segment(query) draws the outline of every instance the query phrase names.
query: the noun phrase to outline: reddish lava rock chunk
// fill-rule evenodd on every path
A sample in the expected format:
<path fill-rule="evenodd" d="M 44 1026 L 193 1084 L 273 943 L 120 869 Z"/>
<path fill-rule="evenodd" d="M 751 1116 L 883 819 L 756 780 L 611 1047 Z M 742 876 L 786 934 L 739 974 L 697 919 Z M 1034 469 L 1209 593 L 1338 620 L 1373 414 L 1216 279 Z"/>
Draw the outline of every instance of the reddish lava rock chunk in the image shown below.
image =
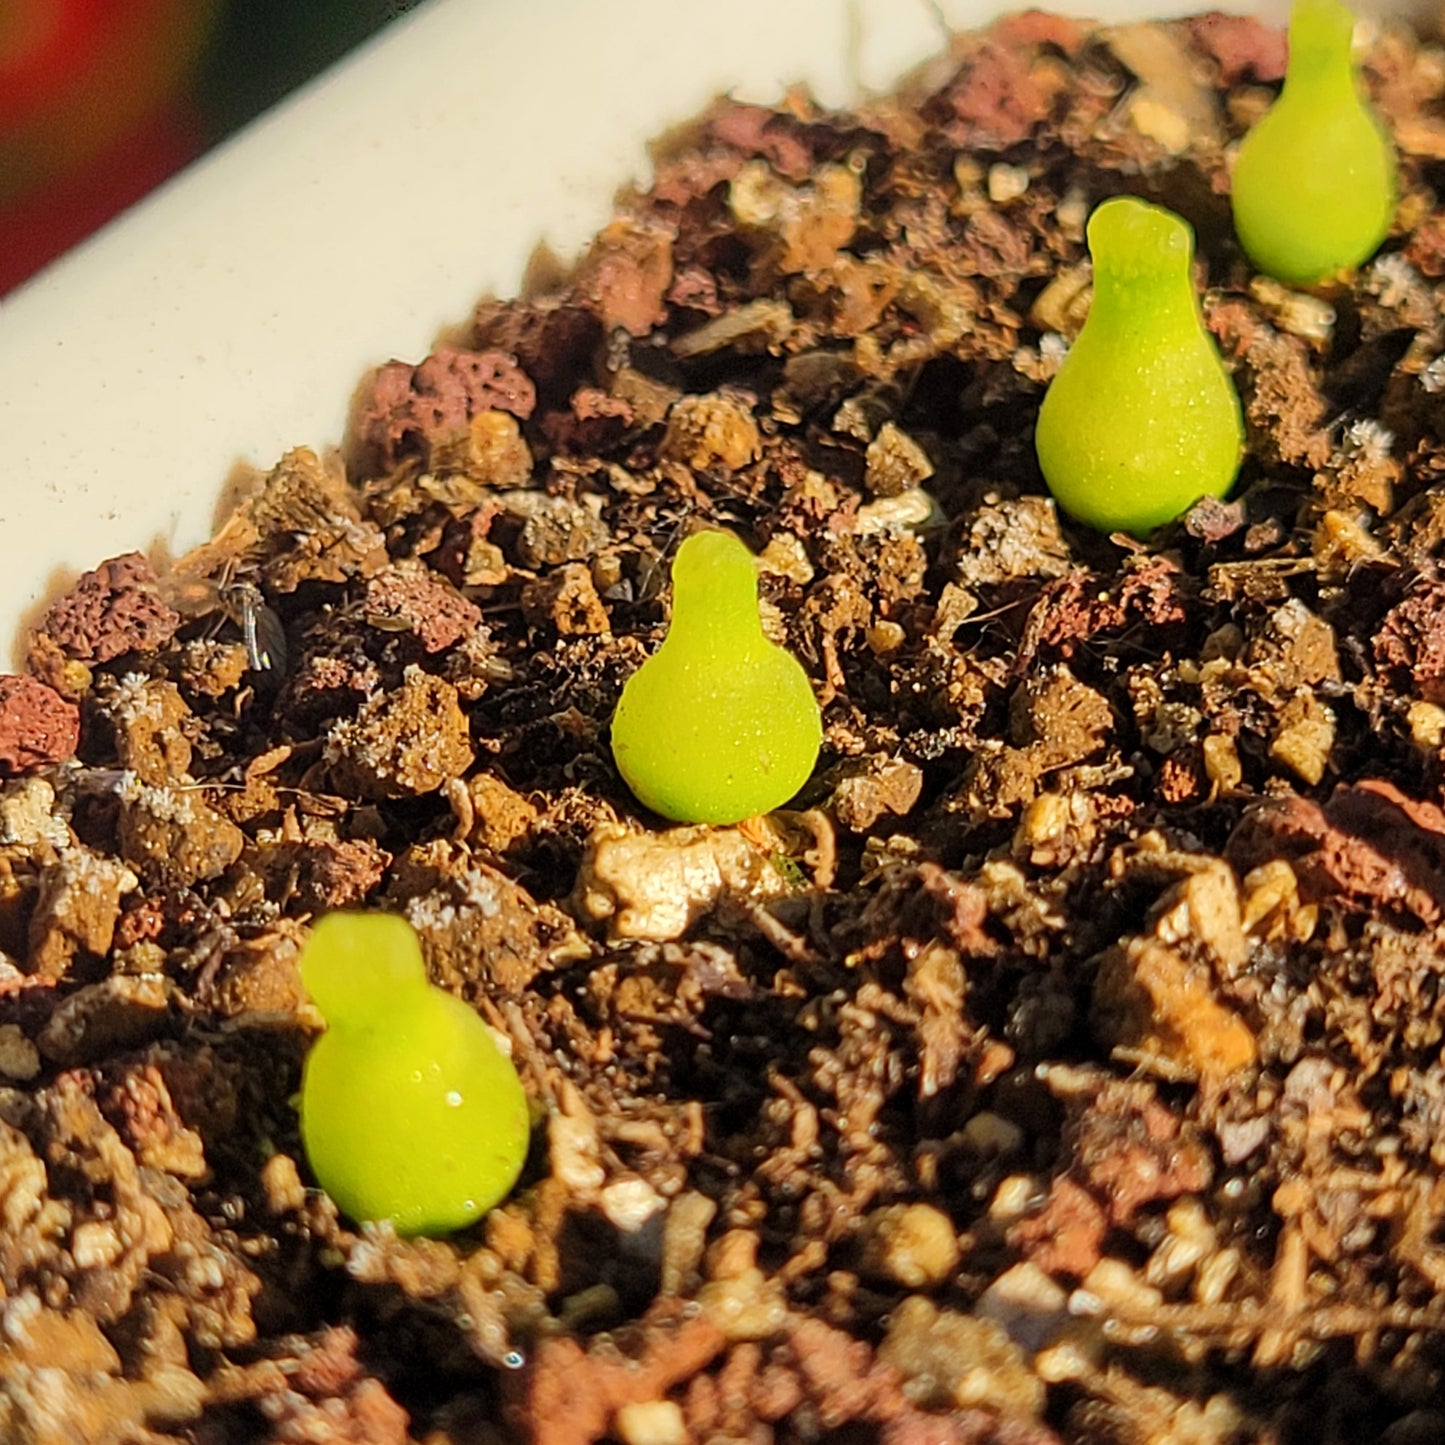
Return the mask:
<path fill-rule="evenodd" d="M 39 638 L 54 644 L 68 657 L 84 662 L 106 663 L 130 651 L 154 651 L 170 639 L 181 621 L 180 617 L 159 595 L 156 575 L 147 559 L 140 553 L 126 553 L 83 575 L 71 590 L 47 611 L 37 631 Z"/>
<path fill-rule="evenodd" d="M 46 765 L 61 762 L 74 754 L 80 735 L 80 716 L 78 707 L 35 678 L 23 675 L 0 675 L 0 768 L 10 777 Z"/>
<path fill-rule="evenodd" d="M 358 405 L 354 425 L 356 436 L 387 467 L 407 450 L 428 450 L 434 442 L 460 434 L 479 411 L 501 410 L 523 419 L 531 415 L 536 401 L 535 386 L 511 354 L 495 350 L 473 352 L 443 346 L 418 365 L 392 360 L 378 370 Z"/>

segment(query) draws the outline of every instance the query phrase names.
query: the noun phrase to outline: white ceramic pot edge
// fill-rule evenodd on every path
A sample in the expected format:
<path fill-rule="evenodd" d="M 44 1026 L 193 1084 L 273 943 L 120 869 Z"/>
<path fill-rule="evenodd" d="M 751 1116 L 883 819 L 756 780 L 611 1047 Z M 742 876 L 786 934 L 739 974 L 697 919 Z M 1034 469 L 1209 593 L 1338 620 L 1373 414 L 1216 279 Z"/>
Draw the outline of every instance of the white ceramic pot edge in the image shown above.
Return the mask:
<path fill-rule="evenodd" d="M 539 241 L 572 255 L 605 219 L 618 186 L 646 173 L 646 141 L 724 91 L 763 100 L 800 81 L 831 105 L 887 84 L 941 47 L 940 23 L 966 28 L 1009 8 L 988 0 L 613 0 L 435 0 L 107 228 L 0 305 L 0 637 L 7 645 L 47 595 L 102 558 L 131 549 L 174 555 L 208 535 L 226 477 L 238 461 L 268 467 L 288 446 L 339 441 L 349 397 L 364 369 L 392 356 L 421 357 L 440 328 L 463 319 L 480 294 L 513 294 Z M 1124 20 L 1162 12 L 1144 0 L 1064 4 L 1051 8 Z"/>

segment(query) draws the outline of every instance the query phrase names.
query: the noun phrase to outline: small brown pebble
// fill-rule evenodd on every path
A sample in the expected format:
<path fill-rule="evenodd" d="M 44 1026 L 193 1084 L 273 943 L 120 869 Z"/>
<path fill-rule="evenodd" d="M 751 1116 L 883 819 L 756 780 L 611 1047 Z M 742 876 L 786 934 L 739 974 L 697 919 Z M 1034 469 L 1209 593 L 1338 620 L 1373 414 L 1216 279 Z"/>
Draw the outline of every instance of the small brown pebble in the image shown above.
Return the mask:
<path fill-rule="evenodd" d="M 1312 786 L 1321 782 L 1327 769 L 1336 734 L 1336 722 L 1334 710 L 1319 700 L 1313 693 L 1302 691 L 1284 709 L 1270 744 L 1270 758 L 1291 770 L 1300 780 Z"/>
<path fill-rule="evenodd" d="M 220 638 L 198 638 L 182 643 L 182 654 L 177 677 L 184 691 L 193 698 L 217 699 L 240 687 L 250 670 L 249 656 L 243 641 L 230 642 Z"/>
<path fill-rule="evenodd" d="M 1159 1200 L 1171 1200 L 1207 1189 L 1214 1175 L 1212 1156 L 1193 1127 L 1161 1100 L 1152 1085 L 1142 1080 L 1107 1082 L 1068 1130 L 1069 1148 L 1083 1181 L 1105 1208 L 1113 1225 L 1128 1225 L 1142 1207 Z"/>
<path fill-rule="evenodd" d="M 1197 801 L 1206 791 L 1203 762 L 1191 751 L 1182 750 L 1165 757 L 1160 764 L 1156 786 L 1160 801 L 1176 806 Z"/>
<path fill-rule="evenodd" d="M 1329 407 L 1310 370 L 1307 345 L 1298 338 L 1263 329 L 1250 345 L 1241 370 L 1241 389 L 1250 444 L 1253 450 L 1271 463 L 1319 469 L 1329 461 L 1334 449 L 1329 432 L 1323 425 Z"/>
<path fill-rule="evenodd" d="M 132 1048 L 157 1036 L 165 1025 L 171 991 L 170 983 L 159 975 L 117 975 L 73 992 L 54 1012 L 36 1040 L 40 1053 L 57 1064 L 69 1066 L 100 1059 L 118 1050 Z"/>
<path fill-rule="evenodd" d="M 192 1181 L 202 1180 L 209 1172 L 200 1135 L 181 1118 L 172 1099 L 163 1070 L 154 1061 L 124 1065 L 100 1097 L 101 1107 L 143 1165 Z"/>
<path fill-rule="evenodd" d="M 708 117 L 707 128 L 714 139 L 746 156 L 763 157 L 779 175 L 795 181 L 805 179 L 812 168 L 812 155 L 802 127 L 795 116 L 768 107 L 741 103 L 728 99 L 719 102 Z"/>
<path fill-rule="evenodd" d="M 65 847 L 70 841 L 70 833 L 63 820 L 55 816 L 56 793 L 51 783 L 40 775 L 12 781 L 0 788 L 0 846 L 9 845 L 34 850 L 37 855 L 42 855 L 46 844 L 56 847 Z"/>
<path fill-rule="evenodd" d="M 133 779 L 122 787 L 118 839 L 122 856 L 147 879 L 182 886 L 219 877 L 240 855 L 247 839 L 240 828 L 208 805 L 194 787 L 155 787 Z"/>
<path fill-rule="evenodd" d="M 628 1403 L 618 1409 L 614 1422 L 616 1431 L 624 1445 L 688 1445 L 689 1436 L 681 1407 L 673 1400 Z"/>
<path fill-rule="evenodd" d="M 531 626 L 553 628 L 559 636 L 605 636 L 611 631 L 607 610 L 598 595 L 589 567 L 575 562 L 531 581 L 524 586 L 521 597 L 522 612 Z"/>
<path fill-rule="evenodd" d="M 891 421 L 886 421 L 867 447 L 864 483 L 870 493 L 876 497 L 896 497 L 916 487 L 933 475 L 934 467 L 919 444 Z"/>
<path fill-rule="evenodd" d="M 464 827 L 468 841 L 495 854 L 503 854 L 517 842 L 527 836 L 539 817 L 538 810 L 527 798 L 490 773 L 477 772 L 466 780 L 465 787 L 470 813 Z M 459 816 L 459 829 L 463 826 Z"/>
<path fill-rule="evenodd" d="M 669 1202 L 663 1221 L 662 1266 L 662 1294 L 679 1295 L 696 1287 L 705 1251 L 707 1231 L 717 1213 L 716 1202 L 696 1191 L 689 1191 Z"/>
<path fill-rule="evenodd" d="M 120 766 L 135 773 L 143 783 L 163 786 L 172 782 L 187 781 L 192 759 L 192 747 L 184 728 L 195 719 L 175 685 L 160 678 L 142 682 L 137 678 L 127 678 L 98 700 L 116 728 L 116 751 Z"/>
<path fill-rule="evenodd" d="M 767 1421 L 780 1421 L 790 1415 L 803 1400 L 802 1388 L 796 1374 L 782 1365 L 772 1365 L 761 1370 L 755 1389 L 753 1405 L 760 1419 Z"/>
<path fill-rule="evenodd" d="M 111 948 L 122 896 L 137 888 L 138 878 L 126 865 L 77 845 L 64 851 L 41 874 L 38 895 L 30 923 L 30 949 L 26 967 L 32 973 L 52 982 L 65 976 L 78 953 L 102 958 Z"/>
<path fill-rule="evenodd" d="M 911 1290 L 937 1287 L 948 1279 L 959 1262 L 960 1252 L 954 1226 L 947 1215 L 931 1204 L 890 1205 L 875 1211 L 865 1220 L 862 1268 L 876 1277 L 887 1278 Z"/>
<path fill-rule="evenodd" d="M 282 1382 L 274 1393 L 264 1394 L 256 1401 L 256 1407 L 273 1428 L 270 1438 L 279 1442 L 303 1441 L 320 1445 L 410 1445 L 409 1416 L 377 1378 L 368 1377 L 357 1380 L 344 1394 L 310 1400 Z"/>
<path fill-rule="evenodd" d="M 0 1024 L 0 1078 L 20 1082 L 26 1082 L 34 1078 L 40 1069 L 40 1055 L 35 1045 L 15 1023 Z"/>
<path fill-rule="evenodd" d="M 912 1295 L 892 1311 L 879 1357 L 906 1376 L 905 1394 L 914 1402 L 927 1408 L 962 1408 L 984 1406 L 1007 1416 L 1038 1419 L 1046 1403 L 1045 1387 L 1032 1370 L 1024 1353 L 996 1322 L 939 1308 L 922 1296 Z"/>
<path fill-rule="evenodd" d="M 1219 65 L 1222 83 L 1231 87 L 1248 78 L 1264 84 L 1278 80 L 1284 75 L 1287 52 L 1285 37 L 1281 29 L 1253 16 L 1233 15 L 1213 11 L 1188 20 L 1189 29 Z"/>
<path fill-rule="evenodd" d="M 325 719 L 342 716 L 355 710 L 379 689 L 380 672 L 376 664 L 358 646 L 338 647 L 333 643 L 305 653 L 286 679 L 280 701 L 286 715 L 296 721 L 314 725 Z"/>
<path fill-rule="evenodd" d="M 788 1308 L 783 1288 L 777 1280 L 769 1278 L 756 1266 L 733 1276 L 709 1281 L 699 1289 L 697 1299 L 710 1322 L 731 1342 L 764 1340 L 776 1334 L 787 1322 Z"/>
<path fill-rule="evenodd" d="M 345 582 L 355 577 L 368 577 L 386 565 L 388 555 L 381 529 L 361 514 L 359 498 L 336 454 L 321 457 L 305 446 L 288 451 L 265 477 L 260 490 L 242 506 L 231 524 L 243 528 L 247 550 L 260 549 L 266 556 L 258 578 L 277 594 L 292 594 L 305 582 Z M 176 564 L 175 573 L 182 574 L 204 565 L 205 544 Z M 235 565 L 230 554 L 210 564 L 225 569 Z"/>
<path fill-rule="evenodd" d="M 1010 1245 L 1022 1252 L 1031 1263 L 1049 1275 L 1062 1274 L 1080 1279 L 1087 1275 L 1100 1258 L 1108 1226 L 1106 1212 L 1094 1198 L 1066 1175 L 1055 1177 L 1043 1210 L 1013 1224 L 1007 1233 Z"/>
<path fill-rule="evenodd" d="M 342 841 L 323 840 L 295 845 L 282 845 L 282 862 L 291 877 L 297 903 L 307 911 L 318 913 L 333 909 L 358 907 L 381 882 L 392 857 L 371 840 L 362 838 Z"/>
<path fill-rule="evenodd" d="M 273 1214 L 285 1214 L 299 1211 L 305 1203 L 306 1193 L 297 1164 L 291 1156 L 283 1153 L 276 1153 L 261 1167 L 260 1178 L 265 1194 L 267 1206 Z"/>
<path fill-rule="evenodd" d="M 1323 808 L 1307 799 L 1292 795 L 1262 800 L 1248 808 L 1225 849 L 1232 862 L 1244 872 L 1283 853 L 1298 876 L 1301 895 L 1312 901 L 1327 899 L 1359 908 L 1402 909 L 1433 926 L 1445 912 L 1444 812 L 1432 802 L 1412 799 L 1392 783 L 1368 777 L 1351 786 L 1338 789 Z"/>
<path fill-rule="evenodd" d="M 1070 1321 L 1067 1292 L 1034 1262 L 1026 1261 L 1012 1266 L 996 1277 L 980 1297 L 975 1311 L 980 1317 L 994 1320 L 1023 1348 L 1032 1353 L 1040 1351 L 1068 1329 Z"/>
<path fill-rule="evenodd" d="M 407 668 L 401 688 L 371 698 L 354 717 L 334 724 L 328 734 L 325 755 L 337 788 L 373 800 L 421 795 L 439 790 L 448 779 L 463 774 L 474 759 L 467 719 L 460 706 L 455 687 L 413 665 Z"/>
<path fill-rule="evenodd" d="M 413 634 L 425 652 L 431 655 L 454 645 L 481 627 L 481 610 L 418 560 L 408 559 L 368 579 L 364 602 L 367 623 L 384 631 L 403 630 Z"/>
<path fill-rule="evenodd" d="M 841 826 L 854 833 L 867 833 L 885 817 L 902 818 L 910 812 L 919 799 L 923 783 L 923 773 L 916 765 L 903 759 L 874 758 L 855 770 L 851 768 L 838 784 L 833 795 L 833 810 Z"/>
<path fill-rule="evenodd" d="M 522 994 L 551 959 L 564 955 L 585 956 L 588 951 L 578 938 L 567 916 L 553 905 L 540 903 L 504 873 L 468 855 L 464 846 L 440 837 L 425 845 L 415 845 L 393 865 L 389 889 L 383 901 L 402 910 L 419 933 L 434 981 L 457 992 L 483 994 L 489 998 Z"/>
<path fill-rule="evenodd" d="M 260 935 L 240 942 L 221 953 L 215 961 L 214 980 L 203 992 L 206 1004 L 218 1014 L 233 1018 L 256 1014 L 277 1017 L 296 1015 L 308 1000 L 299 975 L 299 930 L 291 924 L 284 933 Z"/>
<path fill-rule="evenodd" d="M 300 1352 L 289 1377 L 293 1387 L 312 1398 L 323 1399 L 343 1395 L 364 1376 L 364 1368 L 356 1357 L 359 1340 L 355 1330 L 345 1325 L 327 1328 L 308 1341 L 304 1350 Z"/>
<path fill-rule="evenodd" d="M 1414 689 L 1425 702 L 1445 703 L 1445 583 L 1418 585 L 1388 612 L 1372 638 L 1376 662 L 1401 687 Z"/>
<path fill-rule="evenodd" d="M 1254 1036 L 1239 1014 L 1218 999 L 1210 970 L 1160 942 L 1137 937 L 1108 951 L 1096 981 L 1093 1020 L 1104 1041 L 1129 1050 L 1145 1061 L 1156 1061 L 1185 1078 L 1210 1078 L 1221 1082 L 1256 1063 L 1258 1051 Z"/>
<path fill-rule="evenodd" d="M 662 224 L 619 219 L 604 228 L 578 267 L 574 289 L 594 310 L 606 331 L 620 328 L 640 338 L 667 319 L 664 298 L 671 285 L 673 229 Z"/>
<path fill-rule="evenodd" d="M 657 1301 L 632 1333 L 638 1347 L 635 1355 L 622 1355 L 613 1344 L 587 1350 L 575 1339 L 562 1337 L 543 1340 L 525 1367 L 504 1380 L 513 1422 L 533 1445 L 589 1445 L 604 1438 L 617 1411 L 628 1404 L 655 1401 L 708 1365 L 724 1349 L 725 1339 L 711 1320 L 674 1301 Z"/>
<path fill-rule="evenodd" d="M 1254 670 L 1261 688 L 1283 699 L 1300 688 L 1325 682 L 1338 682 L 1341 676 L 1335 629 L 1298 599 L 1291 599 L 1270 613 L 1261 630 L 1251 638 L 1243 659 Z"/>
<path fill-rule="evenodd" d="M 516 559 L 525 567 L 539 569 L 576 561 L 587 561 L 611 541 L 610 532 L 594 511 L 577 502 L 535 491 L 508 493 L 503 500 L 508 513 L 522 519 L 522 528 L 516 542 Z"/>
<path fill-rule="evenodd" d="M 1026 139 L 1048 115 L 1061 83 L 1057 77 L 1031 64 L 1026 51 L 989 38 L 970 46 L 970 55 L 953 83 L 929 104 L 935 110 L 948 138 L 957 146 L 987 149 L 1003 148 Z"/>
<path fill-rule="evenodd" d="M 1023 578 L 1061 578 L 1071 569 L 1070 549 L 1061 530 L 1057 510 L 1051 498 L 1029 497 L 988 501 L 972 515 L 959 541 L 955 575 L 959 583 L 970 591 Z"/>
<path fill-rule="evenodd" d="M 748 407 L 738 398 L 715 393 L 680 398 L 669 411 L 667 427 L 660 449 L 661 455 L 698 471 L 716 468 L 734 471 L 745 466 L 758 455 L 760 440 L 757 425 Z"/>
<path fill-rule="evenodd" d="M 524 486 L 531 478 L 533 463 L 532 454 L 515 416 L 506 411 L 486 410 L 474 415 L 462 433 L 439 437 L 431 444 L 430 465 L 437 473 L 460 472 L 481 486 L 502 489 Z"/>
<path fill-rule="evenodd" d="M 883 1379 L 873 1367 L 873 1352 L 868 1343 L 814 1318 L 800 1317 L 791 1323 L 788 1333 L 788 1353 L 792 1356 L 804 1390 L 816 1410 L 821 1424 L 832 1431 L 868 1415 L 897 1387 L 897 1377 Z"/>
<path fill-rule="evenodd" d="M 1245 524 L 1244 508 L 1237 502 L 1228 502 L 1212 497 L 1205 497 L 1195 504 L 1184 517 L 1183 524 L 1186 530 L 1191 536 L 1210 543 L 1220 542 L 1236 534 Z"/>

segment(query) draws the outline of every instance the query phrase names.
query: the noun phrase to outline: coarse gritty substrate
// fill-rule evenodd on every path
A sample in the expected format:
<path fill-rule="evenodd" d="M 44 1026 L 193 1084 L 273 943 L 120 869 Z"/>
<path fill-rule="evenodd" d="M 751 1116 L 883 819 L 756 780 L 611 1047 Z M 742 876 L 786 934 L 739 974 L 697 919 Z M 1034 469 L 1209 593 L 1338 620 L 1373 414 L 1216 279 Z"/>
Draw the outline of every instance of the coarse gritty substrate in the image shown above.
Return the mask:
<path fill-rule="evenodd" d="M 842 116 L 721 104 L 658 158 L 657 173 L 554 296 L 482 306 L 451 349 L 379 372 L 360 400 L 347 465 L 292 453 L 217 538 L 160 578 L 135 554 L 90 573 L 34 635 L 31 678 L 0 682 L 0 1097 L 0 1439 L 34 1442 L 682 1442 L 1408 1442 L 1444 1438 L 1445 1277 L 1442 743 L 1445 739 L 1445 222 L 1433 207 L 1445 157 L 1445 56 L 1392 29 L 1375 36 L 1365 74 L 1402 154 L 1402 206 L 1386 251 L 1342 287 L 1302 296 L 1251 274 L 1229 232 L 1226 153 L 1279 82 L 1282 37 L 1245 19 L 1099 30 L 1033 14 L 961 40 L 910 96 Z M 325 908 L 399 909 L 421 930 L 432 974 L 506 1035 L 538 1114 L 533 1153 L 515 1196 L 466 1237 L 407 1243 L 344 1223 L 308 1181 L 291 1100 L 313 1027 L 294 967 L 308 920 Z M 1234 499 L 1202 505 L 1148 545 L 1086 533 L 1054 515 L 1030 440 L 1041 392 L 1087 307 L 1086 214 L 1120 191 L 1171 205 L 1196 227 L 1205 313 L 1244 399 L 1250 449 Z M 805 661 L 826 711 L 824 759 L 794 810 L 732 830 L 668 830 L 633 805 L 611 766 L 605 729 L 623 682 L 663 632 L 669 556 L 690 527 L 728 525 L 762 552 L 767 626 Z M 257 671 L 238 625 L 283 623 L 288 655 Z"/>

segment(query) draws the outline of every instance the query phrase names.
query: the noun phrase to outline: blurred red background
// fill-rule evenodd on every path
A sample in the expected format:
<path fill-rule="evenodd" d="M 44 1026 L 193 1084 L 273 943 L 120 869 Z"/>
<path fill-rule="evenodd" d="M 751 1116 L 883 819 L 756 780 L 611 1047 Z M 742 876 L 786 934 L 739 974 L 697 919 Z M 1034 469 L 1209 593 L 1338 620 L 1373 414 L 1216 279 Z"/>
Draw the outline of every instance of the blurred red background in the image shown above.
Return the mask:
<path fill-rule="evenodd" d="M 411 5 L 417 0 L 0 0 L 0 294 L 5 293 L 195 157 Z"/>

